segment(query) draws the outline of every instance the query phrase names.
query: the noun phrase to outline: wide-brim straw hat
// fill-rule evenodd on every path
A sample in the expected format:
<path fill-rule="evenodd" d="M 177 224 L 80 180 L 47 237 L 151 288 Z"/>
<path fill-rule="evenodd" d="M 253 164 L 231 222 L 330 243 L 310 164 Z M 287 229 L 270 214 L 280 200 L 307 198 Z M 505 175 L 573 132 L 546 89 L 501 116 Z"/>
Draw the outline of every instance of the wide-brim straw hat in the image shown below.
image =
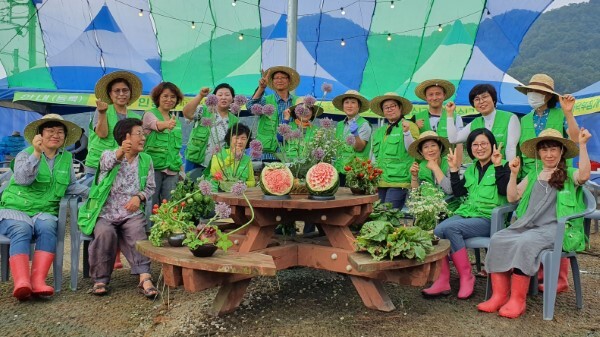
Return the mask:
<path fill-rule="evenodd" d="M 352 98 L 357 99 L 360 103 L 360 107 L 358 112 L 361 113 L 369 110 L 369 100 L 363 96 L 356 90 L 347 90 L 344 94 L 336 96 L 332 101 L 334 107 L 343 112 L 343 103 L 346 98 Z"/>
<path fill-rule="evenodd" d="M 313 112 L 313 116 L 311 117 L 311 121 L 313 120 L 324 112 L 324 110 L 322 107 L 315 104 L 310 108 Z M 296 100 L 296 104 L 290 107 L 290 112 L 293 118 L 296 119 L 297 117 L 295 112 L 295 108 L 299 105 L 304 103 L 305 95 L 304 97 L 300 97 Z"/>
<path fill-rule="evenodd" d="M 113 103 L 107 91 L 107 87 L 110 82 L 116 79 L 122 78 L 126 80 L 130 84 L 131 88 L 131 94 L 129 104 L 133 103 L 141 96 L 142 90 L 142 83 L 140 79 L 134 74 L 130 72 L 126 71 L 116 71 L 105 75 L 100 79 L 97 82 L 94 90 L 96 98 L 106 103 L 111 104 Z"/>
<path fill-rule="evenodd" d="M 269 88 L 275 90 L 273 83 L 273 77 L 277 72 L 281 72 L 286 73 L 289 77 L 289 86 L 287 90 L 292 91 L 297 88 L 300 82 L 300 76 L 297 71 L 289 67 L 285 66 L 275 66 L 268 69 L 267 72 L 269 75 L 267 80 L 267 84 Z"/>
<path fill-rule="evenodd" d="M 564 138 L 560 131 L 550 128 L 544 130 L 540 133 L 538 137 L 530 139 L 522 143 L 520 148 L 522 153 L 526 156 L 530 158 L 536 158 L 536 150 L 538 143 L 547 140 L 552 140 L 556 141 L 560 143 L 564 146 L 565 150 L 563 156 L 567 159 L 575 157 L 579 154 L 579 148 L 575 142 L 569 139 Z"/>
<path fill-rule="evenodd" d="M 380 116 L 385 117 L 382 109 L 381 108 L 381 103 L 387 100 L 394 100 L 398 102 L 402 107 L 402 116 L 408 115 L 412 110 L 413 106 L 411 102 L 407 99 L 401 96 L 394 92 L 389 92 L 381 96 L 378 96 L 372 99 L 370 105 L 371 110 L 376 114 Z"/>
<path fill-rule="evenodd" d="M 438 136 L 436 132 L 432 131 L 426 131 L 419 135 L 418 139 L 413 142 L 409 147 L 408 152 L 410 156 L 419 160 L 423 160 L 424 158 L 419 150 L 420 145 L 425 142 L 429 140 L 440 141 L 443 145 L 443 150 L 440 155 L 443 156 L 447 154 L 450 147 L 450 142 L 445 138 Z"/>
<path fill-rule="evenodd" d="M 66 120 L 61 116 L 57 114 L 47 114 L 41 118 L 28 124 L 25 128 L 24 132 L 24 136 L 27 141 L 31 144 L 34 137 L 39 133 L 38 130 L 41 125 L 47 122 L 51 121 L 55 121 L 59 122 L 65 126 L 67 134 L 63 145 L 64 147 L 72 145 L 76 143 L 80 139 L 82 132 L 82 128 L 76 124 Z"/>
<path fill-rule="evenodd" d="M 444 90 L 446 99 L 450 98 L 455 92 L 455 86 L 450 82 L 446 80 L 438 79 L 431 79 L 422 82 L 415 88 L 415 92 L 416 96 L 425 101 L 426 101 L 426 93 L 425 95 L 426 89 L 432 87 L 440 87 Z"/>
<path fill-rule="evenodd" d="M 528 90 L 537 90 L 552 94 L 557 96 L 557 98 L 561 96 L 560 94 L 554 91 L 554 80 L 549 76 L 545 74 L 536 74 L 531 77 L 528 85 L 519 86 L 515 87 L 516 90 L 526 95 L 527 95 Z"/>

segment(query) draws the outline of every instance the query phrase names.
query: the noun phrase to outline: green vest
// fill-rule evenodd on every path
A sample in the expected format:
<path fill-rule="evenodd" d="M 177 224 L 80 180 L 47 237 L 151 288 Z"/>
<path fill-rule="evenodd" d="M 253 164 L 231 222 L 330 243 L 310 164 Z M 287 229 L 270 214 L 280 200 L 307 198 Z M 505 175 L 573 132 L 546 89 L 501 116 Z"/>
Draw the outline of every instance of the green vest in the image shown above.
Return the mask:
<path fill-rule="evenodd" d="M 583 188 L 576 188 L 572 179 L 575 169 L 570 166 L 567 170 L 567 178 L 564 184 L 564 189 L 557 191 L 556 210 L 556 214 L 557 220 L 562 217 L 574 214 L 585 210 L 586 206 L 583 199 Z M 567 252 L 577 251 L 579 252 L 585 250 L 585 235 L 584 231 L 583 218 L 578 218 L 566 222 L 563 244 L 563 250 Z M 525 213 L 528 206 L 531 193 L 534 185 L 538 179 L 536 172 L 532 171 L 527 175 L 528 183 L 527 187 L 522 196 L 519 205 L 516 210 L 516 214 L 520 219 Z"/>
<path fill-rule="evenodd" d="M 436 133 L 441 137 L 448 138 L 447 129 L 447 114 L 446 109 L 443 109 L 438 124 Z M 427 131 L 433 131 L 431 126 L 430 121 L 429 111 L 423 110 L 415 114 L 416 121 L 420 119 L 424 120 L 424 126 L 420 130 L 421 133 Z M 456 121 L 456 115 L 453 115 L 453 120 Z"/>
<path fill-rule="evenodd" d="M 314 138 L 317 128 L 312 124 L 308 127 L 303 129 L 304 135 L 304 140 L 297 140 L 285 141 L 285 152 L 287 158 L 296 158 L 302 155 L 302 152 L 307 145 L 311 143 Z M 290 125 L 292 131 L 299 129 L 299 126 L 292 120 L 289 125 Z M 304 144 L 304 148 L 302 148 L 302 144 Z"/>
<path fill-rule="evenodd" d="M 496 114 L 494 120 L 491 132 L 493 133 L 498 144 L 502 143 L 501 153 L 504 159 L 506 158 L 505 151 L 507 142 L 509 121 L 513 115 L 512 113 L 500 110 L 496 110 Z M 483 117 L 476 117 L 470 124 L 470 131 L 481 128 L 485 128 L 484 120 Z"/>
<path fill-rule="evenodd" d="M 115 126 L 119 120 L 113 105 L 111 103 L 106 112 L 108 128 L 108 133 L 106 138 L 100 138 L 94 130 L 93 119 L 89 125 L 89 133 L 90 133 L 88 145 L 88 152 L 85 163 L 85 166 L 97 169 L 102 152 L 106 150 L 114 150 L 118 148 L 118 144 L 114 138 L 113 132 Z M 142 119 L 139 115 L 131 111 L 127 110 L 127 118 L 131 118 Z"/>
<path fill-rule="evenodd" d="M 533 111 L 521 118 L 521 136 L 519 142 L 519 146 L 521 146 L 523 142 L 537 137 L 535 131 L 533 120 L 534 113 Z M 558 108 L 549 109 L 549 113 L 546 125 L 546 129 L 551 128 L 557 130 L 562 134 L 564 129 L 564 120 L 565 122 L 564 113 Z M 536 160 L 523 155 L 521 157 L 522 161 L 521 172 L 523 177 L 528 175 L 530 172 L 535 170 L 536 164 Z M 538 160 L 538 167 L 543 168 L 541 161 Z"/>
<path fill-rule="evenodd" d="M 392 129 L 391 133 L 386 136 L 386 126 L 378 128 L 373 137 L 373 152 L 377 162 L 377 166 L 383 170 L 382 179 L 384 186 L 390 184 L 405 184 L 407 188 L 410 186 L 411 177 L 410 170 L 413 160 L 406 150 L 404 143 L 404 136 L 402 127 L 399 125 Z M 379 186 L 382 186 L 381 181 Z"/>
<path fill-rule="evenodd" d="M 100 170 L 97 170 L 92 185 L 90 189 L 89 196 L 85 203 L 79 208 L 78 217 L 78 225 L 82 233 L 89 236 L 93 233 L 96 222 L 99 215 L 110 193 L 112 186 L 120 168 L 120 164 L 117 164 L 99 184 L 98 181 Z M 153 159 L 147 154 L 142 152 L 138 154 L 138 177 L 140 184 L 140 192 L 145 189 L 148 176 L 148 171 Z M 143 209 L 143 204 L 141 204 L 139 209 Z"/>
<path fill-rule="evenodd" d="M 426 160 L 422 160 L 419 165 L 419 169 L 418 176 L 419 181 L 423 182 L 425 181 L 430 183 L 433 185 L 438 185 L 436 181 L 434 176 L 433 171 L 426 167 L 428 162 Z M 443 172 L 447 173 L 449 170 L 449 166 L 446 158 L 442 158 L 440 167 L 442 171 Z"/>
<path fill-rule="evenodd" d="M 223 174 L 223 180 L 227 179 L 235 181 L 243 181 L 245 184 L 248 180 L 249 176 L 249 171 L 248 166 L 252 165 L 250 156 L 244 154 L 237 164 L 235 169 L 233 165 L 226 165 L 227 158 L 231 157 L 231 152 L 229 148 L 227 148 L 220 151 L 216 156 L 219 166 Z M 213 186 L 213 191 L 217 191 L 219 186 L 217 181 L 211 176 L 211 182 Z M 213 166 L 212 162 L 215 158 L 214 156 L 208 168 Z"/>
<path fill-rule="evenodd" d="M 185 153 L 186 160 L 195 163 L 199 165 L 203 165 L 206 155 L 206 150 L 208 146 L 211 131 L 210 127 L 202 126 L 200 121 L 196 121 L 195 125 L 190 134 Z M 202 117 L 212 119 L 214 123 L 215 118 L 214 114 L 211 113 L 205 105 L 204 107 Z M 229 112 L 228 119 L 229 126 L 236 124 L 239 121 L 237 116 Z"/>
<path fill-rule="evenodd" d="M 477 163 L 474 163 L 467 168 L 464 175 L 465 183 L 465 187 L 468 191 L 468 196 L 462 205 L 456 210 L 455 214 L 465 217 L 473 218 L 477 217 L 491 219 L 491 214 L 494 208 L 506 204 L 507 202 L 506 196 L 499 195 L 495 175 L 495 168 L 493 164 L 489 165 L 484 173 L 484 177 L 479 182 L 478 175 L 478 171 L 476 167 Z M 502 160 L 502 165 L 506 164 L 506 161 Z"/>
<path fill-rule="evenodd" d="M 172 171 L 178 172 L 183 163 L 179 151 L 182 146 L 182 135 L 181 124 L 178 119 L 176 122 L 176 127 L 172 130 L 166 129 L 162 131 L 152 131 L 147 135 L 144 150 L 147 154 L 151 156 L 155 171 L 158 170 L 168 169 Z M 158 121 L 165 121 L 161 113 L 156 107 L 148 111 L 155 115 Z"/>
<path fill-rule="evenodd" d="M 337 170 L 339 174 L 345 174 L 344 166 L 348 163 L 355 157 L 364 159 L 368 159 L 370 154 L 371 148 L 371 141 L 367 139 L 367 144 L 363 150 L 359 152 L 355 150 L 352 146 L 345 144 L 346 138 L 349 134 L 344 133 L 345 125 L 344 121 L 337 122 L 336 131 L 336 138 L 344 143 L 344 145 L 337 154 L 338 156 L 335 161 L 334 165 Z M 359 116 L 356 120 L 359 130 L 365 123 L 370 124 L 363 116 Z"/>
<path fill-rule="evenodd" d="M 15 182 L 14 175 L 10 180 L 9 184 L 2 194 L 1 201 L 2 208 L 6 208 L 21 211 L 30 216 L 43 212 L 57 216 L 61 198 L 65 195 L 67 188 L 70 183 L 72 164 L 72 156 L 70 152 L 66 151 L 61 151 L 55 156 L 53 169 L 51 171 L 43 154 L 39 164 L 38 172 L 33 182 L 29 185 L 20 185 Z M 31 146 L 23 150 L 27 153 L 31 155 L 35 149 Z"/>
<path fill-rule="evenodd" d="M 256 137 L 262 144 L 263 148 L 263 152 L 268 153 L 275 153 L 277 149 L 278 145 L 277 134 L 277 128 L 279 124 L 279 115 L 278 106 L 274 94 L 265 96 L 265 100 L 266 104 L 270 104 L 274 106 L 275 110 L 271 116 L 261 115 L 259 118 Z M 291 94 L 290 95 L 292 102 L 295 102 L 297 97 Z"/>

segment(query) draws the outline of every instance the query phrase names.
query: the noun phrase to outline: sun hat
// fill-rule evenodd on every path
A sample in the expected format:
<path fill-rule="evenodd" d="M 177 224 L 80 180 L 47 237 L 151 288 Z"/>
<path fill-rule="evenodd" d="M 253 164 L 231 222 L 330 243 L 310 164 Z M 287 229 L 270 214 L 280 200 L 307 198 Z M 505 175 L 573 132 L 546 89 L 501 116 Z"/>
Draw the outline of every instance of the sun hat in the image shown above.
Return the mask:
<path fill-rule="evenodd" d="M 408 115 L 411 111 L 413 106 L 411 102 L 407 99 L 401 96 L 394 92 L 389 92 L 381 96 L 378 96 L 372 99 L 370 105 L 371 111 L 380 116 L 385 117 L 382 109 L 381 108 L 381 103 L 387 100 L 394 100 L 398 102 L 402 107 L 402 115 L 404 116 Z"/>
<path fill-rule="evenodd" d="M 140 79 L 134 74 L 130 72 L 126 71 L 116 71 L 105 75 L 97 81 L 94 91 L 97 98 L 105 103 L 112 104 L 109 94 L 107 92 L 107 87 L 109 83 L 116 79 L 121 78 L 126 80 L 130 84 L 131 88 L 131 94 L 129 104 L 133 103 L 140 97 L 142 90 L 142 83 Z"/>
<path fill-rule="evenodd" d="M 286 73 L 289 77 L 290 83 L 289 81 L 289 86 L 288 91 L 292 91 L 297 88 L 300 82 L 300 76 L 297 71 L 289 67 L 285 66 L 275 66 L 268 69 L 267 72 L 269 75 L 267 82 L 268 87 L 274 90 L 273 81 L 274 76 L 277 72 L 281 72 Z"/>
<path fill-rule="evenodd" d="M 538 143 L 547 140 L 553 140 L 558 142 L 562 144 L 565 148 L 566 152 L 563 154 L 566 159 L 573 158 L 579 154 L 579 148 L 575 142 L 569 139 L 565 139 L 561 133 L 561 132 L 551 128 L 549 128 L 540 132 L 539 136 L 535 138 L 530 139 L 522 143 L 520 148 L 522 153 L 526 156 L 530 158 L 536 158 L 536 150 Z"/>
<path fill-rule="evenodd" d="M 295 111 L 296 107 L 301 104 L 304 104 L 304 99 L 305 101 L 306 96 L 301 97 L 297 98 L 296 103 L 296 104 L 290 107 L 290 112 L 293 118 L 296 119 L 297 117 Z M 315 119 L 315 118 L 320 115 L 325 111 L 322 107 L 315 104 L 315 105 L 312 106 L 311 110 L 313 111 L 313 115 L 311 119 L 311 121 Z"/>
<path fill-rule="evenodd" d="M 416 96 L 425 101 L 426 99 L 426 95 L 425 93 L 428 88 L 435 86 L 440 87 L 444 90 L 446 99 L 450 98 L 455 92 L 455 86 L 450 82 L 446 80 L 438 79 L 431 79 L 422 82 L 415 88 L 415 92 Z"/>
<path fill-rule="evenodd" d="M 429 140 L 434 140 L 442 143 L 444 148 L 440 155 L 443 156 L 447 154 L 450 147 L 450 142 L 445 138 L 438 136 L 436 132 L 432 131 L 426 131 L 421 133 L 419 137 L 410 145 L 408 151 L 409 155 L 418 160 L 423 160 L 424 158 L 419 150 L 420 145 Z"/>
<path fill-rule="evenodd" d="M 25 128 L 24 133 L 24 138 L 31 144 L 34 137 L 38 134 L 38 130 L 41 125 L 47 122 L 54 121 L 59 122 L 64 125 L 67 133 L 63 146 L 69 146 L 76 143 L 80 139 L 82 132 L 82 128 L 76 124 L 66 120 L 61 116 L 57 114 L 46 114 L 41 118 L 28 124 Z"/>
<path fill-rule="evenodd" d="M 557 96 L 557 98 L 561 96 L 560 94 L 554 91 L 554 80 L 549 76 L 545 74 L 536 74 L 531 77 L 528 85 L 524 86 L 516 86 L 515 89 L 520 92 L 526 95 L 529 90 L 537 90 L 552 94 Z"/>
<path fill-rule="evenodd" d="M 353 98 L 358 100 L 361 104 L 359 109 L 359 113 L 369 110 L 369 100 L 363 96 L 356 90 L 347 90 L 344 94 L 336 96 L 332 101 L 334 107 L 343 112 L 343 103 L 346 98 Z"/>

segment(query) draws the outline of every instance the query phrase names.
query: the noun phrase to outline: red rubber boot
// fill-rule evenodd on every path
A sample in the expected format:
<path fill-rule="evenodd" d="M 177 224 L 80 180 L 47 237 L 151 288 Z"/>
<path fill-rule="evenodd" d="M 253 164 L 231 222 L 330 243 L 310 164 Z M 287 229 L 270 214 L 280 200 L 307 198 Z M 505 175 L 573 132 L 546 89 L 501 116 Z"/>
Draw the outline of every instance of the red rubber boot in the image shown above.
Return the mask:
<path fill-rule="evenodd" d="M 491 273 L 490 276 L 491 277 L 492 295 L 490 299 L 477 305 L 477 309 L 480 311 L 491 313 L 498 311 L 501 307 L 507 303 L 509 299 L 510 283 L 510 272 L 505 272 L 501 273 Z"/>
<path fill-rule="evenodd" d="M 525 275 L 518 275 L 513 273 L 511 279 L 511 293 L 509 301 L 503 306 L 499 310 L 499 315 L 504 317 L 511 318 L 517 318 L 526 312 L 526 298 L 529 286 L 530 277 Z"/>
<path fill-rule="evenodd" d="M 561 258 L 560 265 L 558 282 L 557 287 L 557 293 L 560 293 L 565 292 L 569 290 L 568 279 L 568 274 L 570 267 L 570 262 L 569 258 Z M 541 284 L 538 287 L 539 291 L 544 291 L 544 286 L 545 285 Z"/>
<path fill-rule="evenodd" d="M 10 257 L 9 262 L 14 284 L 13 296 L 20 300 L 20 301 L 28 299 L 31 295 L 32 289 L 30 281 L 29 264 L 29 258 L 28 254 L 18 254 Z"/>
<path fill-rule="evenodd" d="M 45 281 L 48 273 L 49 269 L 53 262 L 55 254 L 43 251 L 37 250 L 36 249 L 32 263 L 31 274 L 32 294 L 38 296 L 52 296 L 54 293 L 54 288 L 47 285 Z"/>

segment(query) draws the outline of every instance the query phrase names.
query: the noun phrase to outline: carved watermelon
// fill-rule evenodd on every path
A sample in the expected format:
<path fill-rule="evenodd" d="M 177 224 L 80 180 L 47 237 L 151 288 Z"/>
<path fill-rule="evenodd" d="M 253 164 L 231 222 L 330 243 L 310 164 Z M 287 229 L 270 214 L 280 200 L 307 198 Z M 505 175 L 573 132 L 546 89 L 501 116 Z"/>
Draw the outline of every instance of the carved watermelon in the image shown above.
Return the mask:
<path fill-rule="evenodd" d="M 290 169 L 283 163 L 276 162 L 274 163 L 266 164 L 261 173 L 260 180 L 260 185 L 265 195 L 271 195 L 280 196 L 289 194 L 293 186 L 294 177 Z"/>
<path fill-rule="evenodd" d="M 315 195 L 331 195 L 335 194 L 339 186 L 339 176 L 335 167 L 327 163 L 321 162 L 311 167 L 306 174 L 306 184 L 310 194 Z"/>

